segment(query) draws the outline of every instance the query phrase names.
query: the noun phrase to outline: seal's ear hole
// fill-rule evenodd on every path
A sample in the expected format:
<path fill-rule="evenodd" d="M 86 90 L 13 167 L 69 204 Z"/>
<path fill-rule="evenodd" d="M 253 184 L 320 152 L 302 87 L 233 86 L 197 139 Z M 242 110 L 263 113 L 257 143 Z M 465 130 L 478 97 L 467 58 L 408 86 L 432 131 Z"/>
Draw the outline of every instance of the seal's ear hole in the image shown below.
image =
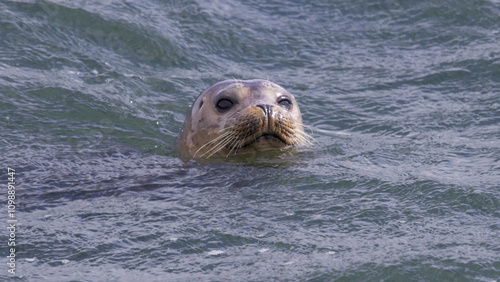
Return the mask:
<path fill-rule="evenodd" d="M 224 98 L 222 98 L 216 103 L 216 107 L 219 112 L 225 112 L 232 108 L 234 104 L 231 100 Z"/>
<path fill-rule="evenodd" d="M 199 108 L 200 110 L 203 105 L 205 103 L 202 101 L 201 100 Z"/>
<path fill-rule="evenodd" d="M 277 101 L 279 105 L 288 110 L 290 110 L 292 106 L 292 102 L 290 98 L 286 96 L 280 96 Z"/>

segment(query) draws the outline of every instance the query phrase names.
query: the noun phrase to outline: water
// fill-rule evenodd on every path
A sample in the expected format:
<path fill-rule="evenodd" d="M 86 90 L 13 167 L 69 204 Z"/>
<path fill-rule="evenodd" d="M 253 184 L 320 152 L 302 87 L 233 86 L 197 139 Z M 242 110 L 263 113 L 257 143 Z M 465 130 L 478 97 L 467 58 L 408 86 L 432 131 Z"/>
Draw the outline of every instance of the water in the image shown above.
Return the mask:
<path fill-rule="evenodd" d="M 0 152 L 2 189 L 7 197 L 7 168 L 16 169 L 16 275 L 9 274 L 5 256 L 9 255 L 6 204 L 2 206 L 1 262 L 0 278 L 16 281 L 329 281 L 498 281 L 500 274 L 500 1 L 233 1 L 60 1 L 1 1 L 0 6 Z M 296 96 L 305 121 L 320 144 L 296 151 L 231 158 L 223 162 L 203 163 L 179 160 L 174 141 L 192 102 L 203 89 L 218 81 L 232 78 L 267 78 L 283 86 Z"/>

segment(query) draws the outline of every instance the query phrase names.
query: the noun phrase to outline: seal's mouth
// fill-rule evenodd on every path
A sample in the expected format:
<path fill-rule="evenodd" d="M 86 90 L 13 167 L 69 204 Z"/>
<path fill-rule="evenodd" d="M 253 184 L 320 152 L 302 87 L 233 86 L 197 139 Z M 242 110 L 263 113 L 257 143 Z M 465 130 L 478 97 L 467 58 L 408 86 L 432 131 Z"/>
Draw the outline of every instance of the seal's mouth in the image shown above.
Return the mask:
<path fill-rule="evenodd" d="M 276 134 L 270 134 L 266 133 L 259 136 L 249 142 L 240 148 L 243 148 L 259 143 L 259 144 L 266 143 L 270 145 L 275 145 L 272 147 L 281 147 L 287 145 L 286 141 L 280 136 Z"/>
<path fill-rule="evenodd" d="M 280 136 L 273 134 L 264 134 L 259 137 L 255 139 L 255 142 L 263 141 L 276 142 L 274 141 L 285 143 L 285 142 Z"/>

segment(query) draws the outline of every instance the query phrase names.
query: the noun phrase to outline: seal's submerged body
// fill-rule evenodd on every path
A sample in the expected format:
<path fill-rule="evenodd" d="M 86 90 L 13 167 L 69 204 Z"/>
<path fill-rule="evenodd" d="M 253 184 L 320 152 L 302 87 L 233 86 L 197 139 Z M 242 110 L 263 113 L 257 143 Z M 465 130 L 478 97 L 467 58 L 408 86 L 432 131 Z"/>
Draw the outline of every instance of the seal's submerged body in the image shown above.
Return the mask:
<path fill-rule="evenodd" d="M 178 137 L 179 148 L 182 153 L 194 157 L 209 157 L 213 155 L 224 155 L 270 148 L 281 148 L 295 146 L 310 143 L 308 135 L 304 132 L 300 110 L 293 96 L 280 86 L 267 80 L 227 80 L 215 84 L 204 91 L 197 99 L 192 106 L 189 114 Z"/>

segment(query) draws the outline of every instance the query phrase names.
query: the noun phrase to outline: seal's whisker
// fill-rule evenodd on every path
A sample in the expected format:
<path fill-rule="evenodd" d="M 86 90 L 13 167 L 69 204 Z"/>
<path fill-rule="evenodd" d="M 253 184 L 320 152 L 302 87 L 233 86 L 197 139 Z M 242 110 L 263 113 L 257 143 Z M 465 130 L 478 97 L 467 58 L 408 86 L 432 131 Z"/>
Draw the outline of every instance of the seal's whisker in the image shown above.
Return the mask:
<path fill-rule="evenodd" d="M 226 133 L 223 134 L 211 140 L 199 148 L 195 153 L 195 155 L 202 149 L 206 147 L 207 146 L 212 145 L 217 141 L 220 139 L 224 138 L 225 137 L 231 133 L 226 132 Z"/>
<path fill-rule="evenodd" d="M 310 130 L 311 134 L 315 133 L 314 132 L 313 128 L 312 127 L 308 125 L 302 124 L 302 126 Z"/>
<path fill-rule="evenodd" d="M 309 134 L 304 131 L 301 131 L 299 134 L 304 137 L 315 142 L 316 142 L 319 146 L 320 142 Z M 312 132 L 313 132 L 312 128 L 311 128 L 308 126 L 311 131 Z"/>
<path fill-rule="evenodd" d="M 313 145 L 313 143 L 309 140 L 312 140 L 319 144 L 319 143 L 315 138 L 301 130 L 295 130 L 294 129 L 295 137 L 299 142 L 300 140 L 301 145 L 305 145 L 305 144 L 309 145 Z"/>
<path fill-rule="evenodd" d="M 297 135 L 294 140 L 295 143 L 293 143 L 297 146 L 303 145 L 307 143 L 307 141 L 303 136 Z"/>
<path fill-rule="evenodd" d="M 290 145 L 294 146 L 298 146 L 300 144 L 298 140 L 299 139 L 293 138 L 295 139 L 291 139 Z"/>
<path fill-rule="evenodd" d="M 225 143 L 226 143 L 230 142 L 231 138 L 230 136 L 225 136 L 227 137 L 223 139 L 217 143 L 203 154 L 202 153 L 201 157 L 207 156 L 205 157 L 208 158 L 222 149 L 225 145 Z"/>
<path fill-rule="evenodd" d="M 219 144 L 218 140 L 223 139 L 232 134 L 231 133 L 230 131 L 229 131 L 227 131 L 217 137 L 211 140 L 202 146 L 195 152 L 194 156 L 196 156 L 197 155 L 199 151 L 208 146 L 213 145 Z M 202 155 L 201 156 L 201 157 L 212 150 L 213 150 L 213 147 L 206 152 Z M 224 131 L 223 129 L 221 132 Z"/>
<path fill-rule="evenodd" d="M 232 131 L 233 131 L 233 130 L 235 126 L 232 126 L 224 128 L 217 132 L 217 134 L 228 133 L 226 132 Z"/>
<path fill-rule="evenodd" d="M 230 155 L 235 152 L 236 152 L 236 151 L 238 148 L 239 141 L 236 141 L 231 147 L 231 148 L 226 156 L 226 157 Z"/>
<path fill-rule="evenodd" d="M 219 151 L 223 148 L 227 146 L 229 144 L 234 140 L 234 136 L 228 136 L 228 137 L 219 143 L 207 157 L 207 158 L 211 157 L 211 156 Z"/>
<path fill-rule="evenodd" d="M 240 143 L 242 142 L 241 137 L 239 141 L 238 138 L 235 138 L 234 140 L 235 142 L 230 146 L 230 150 L 228 154 L 226 155 L 228 156 L 232 153 L 236 151 L 237 149 L 241 148 Z M 238 134 L 236 137 L 240 137 Z"/>
<path fill-rule="evenodd" d="M 299 135 L 300 140 L 304 141 L 303 142 L 303 144 L 305 144 L 313 146 L 313 143 L 309 140 L 311 139 L 317 142 L 317 140 L 312 137 L 308 135 Z M 318 143 L 319 145 L 319 142 Z"/>
<path fill-rule="evenodd" d="M 238 135 L 233 132 L 230 133 L 230 134 L 216 144 L 214 144 L 216 145 L 204 154 L 203 153 L 202 157 L 209 153 L 209 155 L 205 158 L 209 158 L 210 157 L 235 140 L 235 137 Z"/>
<path fill-rule="evenodd" d="M 305 128 L 309 130 L 311 135 L 312 134 L 314 133 L 314 129 L 310 126 L 302 123 L 296 123 L 296 124 Z"/>
<path fill-rule="evenodd" d="M 213 152 L 210 156 L 219 151 L 223 148 L 226 147 L 231 147 L 231 148 L 235 146 L 234 141 L 238 142 L 238 138 L 239 139 L 241 134 L 235 131 L 227 131 L 230 133 L 226 135 L 225 138 L 220 141 L 216 144 L 214 146 L 210 151 L 214 151 Z"/>

